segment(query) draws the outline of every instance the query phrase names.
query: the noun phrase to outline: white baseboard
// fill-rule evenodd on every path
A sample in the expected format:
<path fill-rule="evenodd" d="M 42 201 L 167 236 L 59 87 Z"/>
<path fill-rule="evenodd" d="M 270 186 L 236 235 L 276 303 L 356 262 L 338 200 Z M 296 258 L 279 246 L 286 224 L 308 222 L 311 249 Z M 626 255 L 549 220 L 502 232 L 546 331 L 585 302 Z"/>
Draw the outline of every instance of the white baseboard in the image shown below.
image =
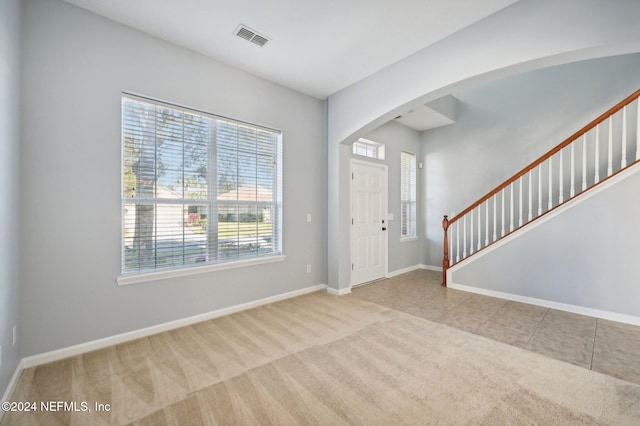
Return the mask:
<path fill-rule="evenodd" d="M 323 284 L 319 284 L 305 288 L 221 309 L 161 324 L 100 339 L 64 348 L 44 353 L 23 358 L 21 363 L 23 368 L 28 368 L 59 360 L 80 354 L 96 350 L 115 345 L 193 324 L 238 312 L 302 295 L 318 291 L 327 289 L 327 285 Z"/>
<path fill-rule="evenodd" d="M 503 299 L 545 307 L 587 316 L 640 326 L 640 317 L 628 315 L 607 311 L 563 303 L 503 292 L 481 288 L 453 283 L 452 282 L 446 287 L 454 289 Z"/>
<path fill-rule="evenodd" d="M 4 393 L 0 402 L 10 401 L 20 376 L 24 368 L 22 359 L 18 364 L 10 381 Z M 4 414 L 4 410 L 0 410 L 0 422 L 1 422 Z"/>
<path fill-rule="evenodd" d="M 434 266 L 422 264 L 417 264 L 404 268 L 403 268 L 387 273 L 386 278 L 390 278 L 419 269 L 435 271 L 442 272 L 442 268 Z"/>
<path fill-rule="evenodd" d="M 403 268 L 390 272 L 386 273 L 386 278 L 390 278 L 406 273 L 419 269 L 420 269 L 420 265 L 414 265 L 407 267 Z"/>
<path fill-rule="evenodd" d="M 336 296 L 340 296 L 344 295 L 349 294 L 352 292 L 351 287 L 340 289 L 335 289 L 331 287 L 327 287 L 326 289 L 329 294 Z"/>
<path fill-rule="evenodd" d="M 440 266 L 434 266 L 422 264 L 419 265 L 420 269 L 429 270 L 433 271 L 442 272 L 442 267 Z"/>

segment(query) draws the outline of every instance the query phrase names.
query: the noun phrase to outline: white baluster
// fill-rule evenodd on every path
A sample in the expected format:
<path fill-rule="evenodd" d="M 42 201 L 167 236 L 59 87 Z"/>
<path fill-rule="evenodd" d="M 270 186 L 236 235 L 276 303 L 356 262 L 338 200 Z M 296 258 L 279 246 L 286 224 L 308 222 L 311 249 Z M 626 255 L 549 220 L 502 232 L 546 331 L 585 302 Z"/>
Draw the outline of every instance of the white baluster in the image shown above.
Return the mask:
<path fill-rule="evenodd" d="M 587 137 L 585 133 L 583 136 L 583 141 L 582 148 L 583 146 L 582 167 L 582 191 L 586 190 L 587 184 Z"/>
<path fill-rule="evenodd" d="M 481 248 L 481 229 L 482 231 L 481 222 L 481 208 L 479 205 L 478 210 L 478 233 L 477 250 L 478 252 Z"/>
<path fill-rule="evenodd" d="M 506 188 L 503 188 L 502 192 L 501 209 L 501 236 L 502 238 L 505 234 L 505 198 Z"/>
<path fill-rule="evenodd" d="M 532 221 L 532 187 L 533 169 L 529 171 L 528 200 L 528 221 Z"/>
<path fill-rule="evenodd" d="M 485 209 L 485 245 L 486 247 L 489 243 L 489 201 L 487 200 L 485 204 L 486 208 Z"/>
<path fill-rule="evenodd" d="M 449 265 L 450 267 L 453 263 L 453 228 L 450 233 L 449 231 L 449 253 L 451 253 L 451 259 L 449 259 Z M 450 218 L 454 217 L 454 215 L 452 211 L 451 214 Z M 456 221 L 456 225 L 458 224 Z"/>
<path fill-rule="evenodd" d="M 542 170 L 542 162 L 538 167 L 538 215 L 539 217 L 542 213 L 542 175 L 543 171 Z"/>
<path fill-rule="evenodd" d="M 637 107 L 637 113 L 636 128 L 637 126 L 636 133 L 636 154 L 635 158 L 636 160 L 640 160 L 640 97 L 638 98 Z"/>
<path fill-rule="evenodd" d="M 621 168 L 625 168 L 627 164 L 627 110 L 627 106 L 624 106 L 622 113 L 622 149 Z"/>
<path fill-rule="evenodd" d="M 575 146 L 575 142 L 574 140 L 571 144 L 571 148 L 570 169 L 571 178 L 570 191 L 570 197 L 574 197 L 575 193 L 575 154 L 574 150 Z"/>
<path fill-rule="evenodd" d="M 470 248 L 469 255 L 472 255 L 474 252 L 474 217 L 473 208 L 470 213 Z"/>
<path fill-rule="evenodd" d="M 498 194 L 496 193 L 493 198 L 493 230 L 492 241 L 496 241 L 497 237 L 496 232 L 497 234 L 497 198 Z"/>
<path fill-rule="evenodd" d="M 514 227 L 514 200 L 513 181 L 510 186 L 510 231 L 513 231 Z"/>
<path fill-rule="evenodd" d="M 523 185 L 522 183 L 523 179 L 522 176 L 519 180 L 519 222 L 518 220 L 519 225 L 517 226 L 522 226 L 523 222 Z"/>
<path fill-rule="evenodd" d="M 551 210 L 553 204 L 552 203 L 553 184 L 552 179 L 552 157 L 549 158 L 549 163 L 548 168 L 549 166 L 548 174 L 549 180 L 549 184 L 548 189 L 549 187 L 548 193 L 549 191 L 548 198 L 548 210 Z"/>
<path fill-rule="evenodd" d="M 607 176 L 611 176 L 613 172 L 612 166 L 613 162 L 613 125 L 612 120 L 613 122 L 613 116 L 610 116 L 608 122 L 608 149 Z"/>
<path fill-rule="evenodd" d="M 460 261 L 460 246 L 459 242 L 460 232 L 460 220 L 456 221 L 456 263 Z"/>
<path fill-rule="evenodd" d="M 466 236 L 466 219 L 467 215 L 466 214 L 463 218 L 463 252 L 462 257 L 463 259 L 467 257 L 466 244 L 467 241 Z"/>
<path fill-rule="evenodd" d="M 594 184 L 599 182 L 599 125 L 597 125 L 595 129 L 596 134 L 595 145 L 595 169 Z"/>
<path fill-rule="evenodd" d="M 562 204 L 564 200 L 563 183 L 563 150 L 560 150 L 559 163 L 559 204 Z"/>

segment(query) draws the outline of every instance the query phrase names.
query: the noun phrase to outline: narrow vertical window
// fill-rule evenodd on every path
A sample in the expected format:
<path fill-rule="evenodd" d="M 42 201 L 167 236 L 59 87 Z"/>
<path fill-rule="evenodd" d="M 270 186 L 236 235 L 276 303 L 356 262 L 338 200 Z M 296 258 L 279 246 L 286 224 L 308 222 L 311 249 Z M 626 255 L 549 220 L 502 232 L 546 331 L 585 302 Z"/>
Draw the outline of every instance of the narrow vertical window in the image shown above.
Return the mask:
<path fill-rule="evenodd" d="M 401 237 L 404 238 L 416 237 L 416 186 L 416 158 L 415 154 L 401 152 Z"/>

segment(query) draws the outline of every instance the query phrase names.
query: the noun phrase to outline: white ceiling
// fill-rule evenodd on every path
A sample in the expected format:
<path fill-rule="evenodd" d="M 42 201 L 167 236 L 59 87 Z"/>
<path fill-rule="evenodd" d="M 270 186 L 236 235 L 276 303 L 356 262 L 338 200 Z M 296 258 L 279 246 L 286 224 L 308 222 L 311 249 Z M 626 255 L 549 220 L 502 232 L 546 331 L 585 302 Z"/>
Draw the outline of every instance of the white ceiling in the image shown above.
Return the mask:
<path fill-rule="evenodd" d="M 403 125 L 414 129 L 420 132 L 431 129 L 444 126 L 455 123 L 457 119 L 457 99 L 451 95 L 446 96 L 415 108 L 395 118 L 395 121 Z"/>
<path fill-rule="evenodd" d="M 322 99 L 511 4 L 517 0 L 165 0 L 64 0 L 68 3 L 84 8 L 144 32 L 234 66 L 271 81 L 312 96 Z M 241 23 L 271 39 L 263 48 L 234 36 L 234 31 Z"/>

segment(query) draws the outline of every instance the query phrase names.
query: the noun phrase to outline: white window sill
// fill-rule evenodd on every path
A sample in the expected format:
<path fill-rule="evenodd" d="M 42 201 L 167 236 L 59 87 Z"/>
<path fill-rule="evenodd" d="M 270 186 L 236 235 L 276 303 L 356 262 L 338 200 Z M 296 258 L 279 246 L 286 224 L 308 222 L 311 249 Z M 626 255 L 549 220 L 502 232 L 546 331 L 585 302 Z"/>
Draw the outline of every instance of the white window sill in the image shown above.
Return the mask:
<path fill-rule="evenodd" d="M 414 241 L 418 239 L 417 236 L 411 236 L 407 237 L 402 237 L 400 238 L 400 242 L 403 242 Z"/>
<path fill-rule="evenodd" d="M 146 282 L 192 275 L 209 272 L 243 267 L 278 262 L 286 260 L 284 255 L 275 255 L 245 260 L 201 266 L 197 266 L 186 268 L 153 272 L 131 275 L 121 276 L 116 279 L 118 285 L 122 286 Z"/>

